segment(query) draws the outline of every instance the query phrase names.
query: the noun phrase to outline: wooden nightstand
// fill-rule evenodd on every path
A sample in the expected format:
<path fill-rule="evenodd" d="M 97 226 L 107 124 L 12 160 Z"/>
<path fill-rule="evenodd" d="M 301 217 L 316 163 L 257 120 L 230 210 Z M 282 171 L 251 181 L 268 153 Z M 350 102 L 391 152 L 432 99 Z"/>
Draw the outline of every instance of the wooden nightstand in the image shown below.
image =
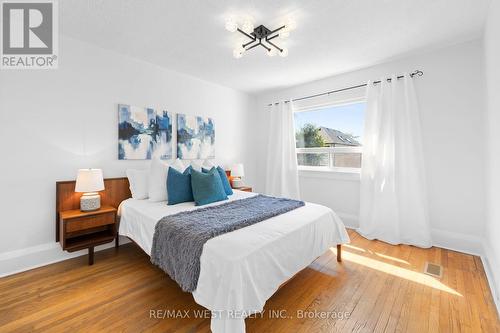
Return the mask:
<path fill-rule="evenodd" d="M 241 191 L 252 192 L 252 187 L 246 186 L 242 186 L 244 187 L 234 187 L 233 189 Z"/>
<path fill-rule="evenodd" d="M 59 212 L 60 220 L 59 218 L 60 243 L 63 249 L 69 252 L 72 252 L 88 248 L 88 262 L 90 266 L 94 261 L 94 248 L 95 246 L 111 242 L 115 239 L 117 232 L 117 226 L 116 219 L 117 209 L 111 206 L 102 206 L 99 210 L 88 212 L 83 212 L 79 210 L 68 210 Z"/>

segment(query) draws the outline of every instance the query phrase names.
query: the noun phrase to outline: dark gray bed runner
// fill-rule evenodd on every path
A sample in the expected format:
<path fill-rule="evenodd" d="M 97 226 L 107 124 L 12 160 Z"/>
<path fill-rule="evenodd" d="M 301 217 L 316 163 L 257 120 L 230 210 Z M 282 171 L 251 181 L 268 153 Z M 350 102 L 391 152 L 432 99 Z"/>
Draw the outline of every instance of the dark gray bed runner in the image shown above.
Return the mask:
<path fill-rule="evenodd" d="M 209 239 L 259 222 L 295 209 L 304 205 L 304 201 L 258 195 L 249 198 L 227 202 L 223 204 L 180 213 L 163 217 L 156 225 L 151 254 L 151 262 L 158 266 L 177 282 L 184 291 L 192 292 L 196 289 L 200 271 L 200 259 L 204 245 Z"/>

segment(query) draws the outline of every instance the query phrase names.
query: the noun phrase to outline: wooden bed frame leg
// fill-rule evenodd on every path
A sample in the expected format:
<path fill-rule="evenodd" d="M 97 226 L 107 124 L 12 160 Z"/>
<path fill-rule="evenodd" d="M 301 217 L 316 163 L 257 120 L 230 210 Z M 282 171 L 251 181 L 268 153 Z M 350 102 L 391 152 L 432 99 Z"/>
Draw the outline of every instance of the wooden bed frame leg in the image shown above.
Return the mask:
<path fill-rule="evenodd" d="M 94 263 L 94 247 L 92 246 L 88 248 L 88 265 L 93 265 Z"/>
<path fill-rule="evenodd" d="M 341 244 L 338 244 L 337 247 L 337 262 L 342 262 L 342 251 Z"/>

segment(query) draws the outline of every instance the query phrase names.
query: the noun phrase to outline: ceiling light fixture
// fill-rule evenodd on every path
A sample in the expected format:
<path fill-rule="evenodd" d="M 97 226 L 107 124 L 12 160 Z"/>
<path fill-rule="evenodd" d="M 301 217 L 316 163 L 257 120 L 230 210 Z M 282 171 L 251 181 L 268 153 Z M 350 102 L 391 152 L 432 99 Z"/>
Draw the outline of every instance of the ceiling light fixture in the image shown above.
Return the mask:
<path fill-rule="evenodd" d="M 225 29 L 231 32 L 238 32 L 248 38 L 248 42 L 240 42 L 233 51 L 233 56 L 238 59 L 242 57 L 245 52 L 258 46 L 261 46 L 267 50 L 267 54 L 272 57 L 278 52 L 280 56 L 285 57 L 288 55 L 288 49 L 284 47 L 283 48 L 275 44 L 272 40 L 278 37 L 281 39 L 285 39 L 290 35 L 290 31 L 294 30 L 296 26 L 295 21 L 288 19 L 287 22 L 277 29 L 271 30 L 263 25 L 261 25 L 255 28 L 251 19 L 246 19 L 240 29 L 235 21 L 231 18 L 225 21 Z"/>

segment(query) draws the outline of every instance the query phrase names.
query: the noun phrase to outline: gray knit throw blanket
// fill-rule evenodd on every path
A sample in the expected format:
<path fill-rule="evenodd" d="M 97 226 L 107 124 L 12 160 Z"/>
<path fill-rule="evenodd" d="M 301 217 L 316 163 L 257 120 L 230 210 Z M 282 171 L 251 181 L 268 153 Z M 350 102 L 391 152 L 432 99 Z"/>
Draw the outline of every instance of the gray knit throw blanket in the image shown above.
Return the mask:
<path fill-rule="evenodd" d="M 200 259 L 204 244 L 212 238 L 259 222 L 295 209 L 304 206 L 304 202 L 290 199 L 272 197 L 261 195 L 233 201 L 218 205 L 179 213 L 163 217 L 156 225 L 151 254 L 151 262 L 159 267 L 175 280 L 184 291 L 191 292 L 196 289 L 200 272 Z"/>

